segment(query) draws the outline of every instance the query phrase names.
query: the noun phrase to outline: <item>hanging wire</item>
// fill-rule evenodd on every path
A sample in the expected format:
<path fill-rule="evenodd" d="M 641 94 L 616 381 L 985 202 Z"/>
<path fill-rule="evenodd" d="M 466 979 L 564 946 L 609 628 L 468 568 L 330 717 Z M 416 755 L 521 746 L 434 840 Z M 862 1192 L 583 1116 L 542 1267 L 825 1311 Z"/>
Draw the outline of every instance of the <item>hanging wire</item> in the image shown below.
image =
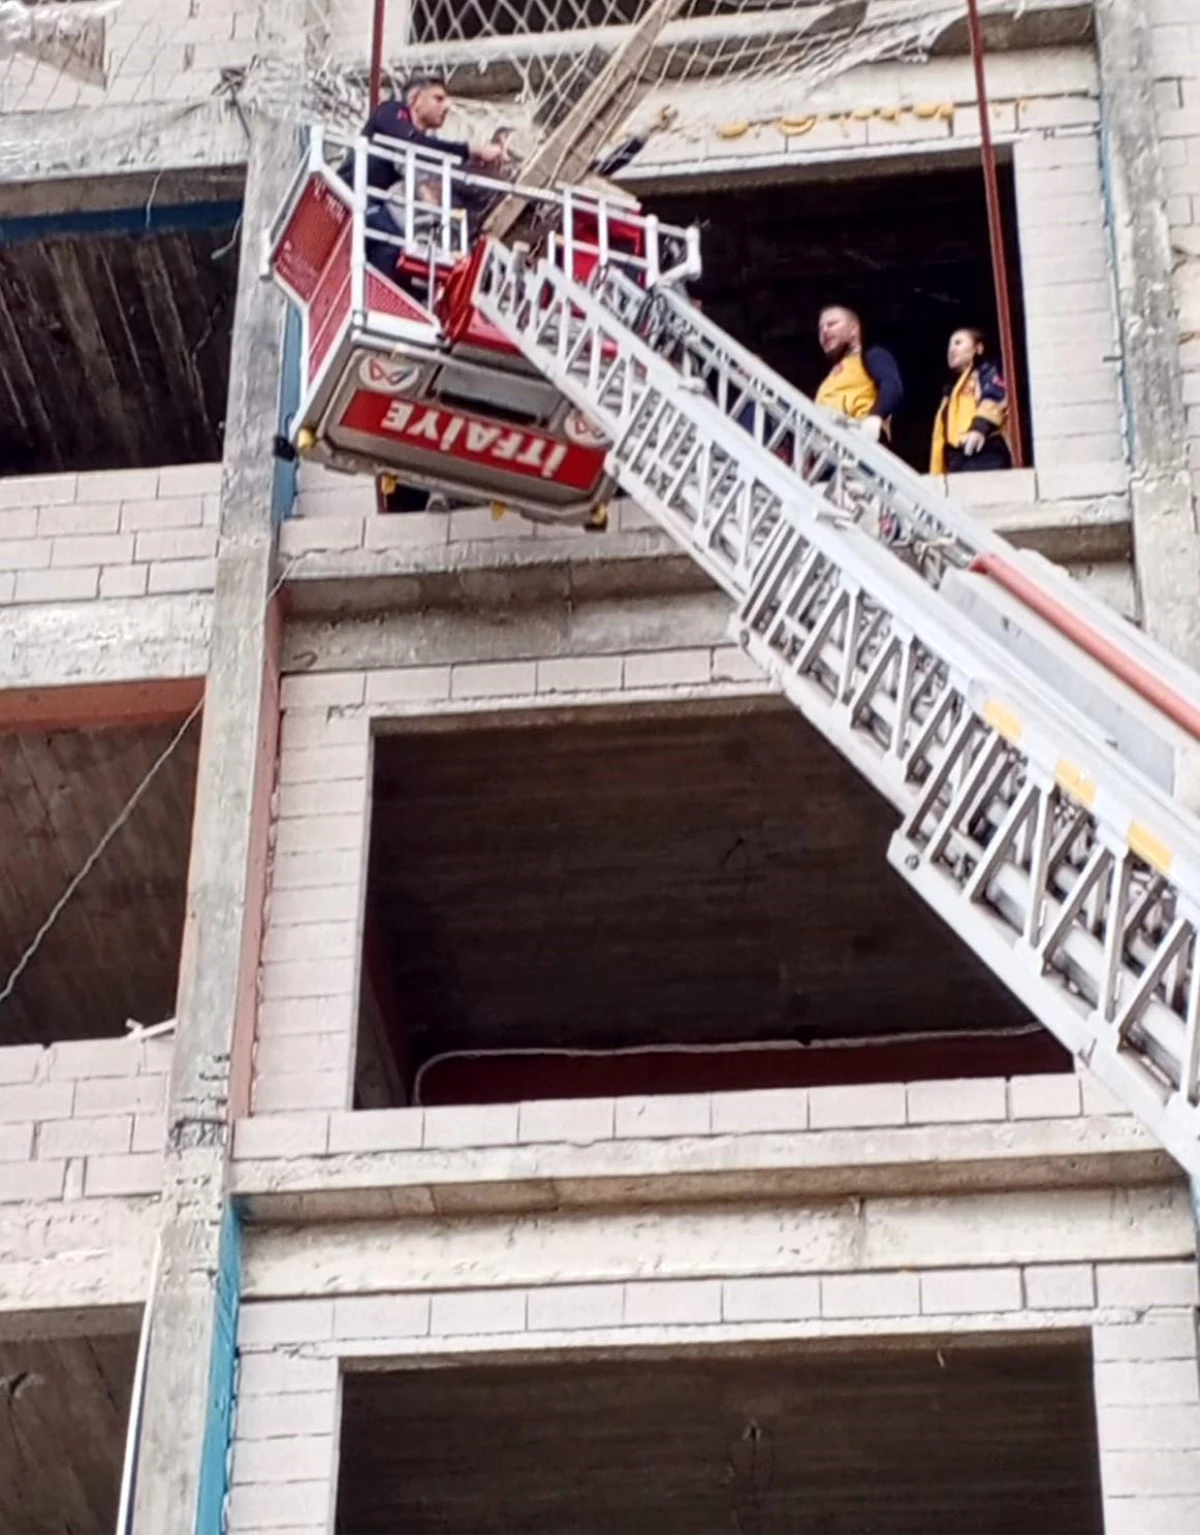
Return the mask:
<path fill-rule="evenodd" d="M 143 776 L 117 815 L 104 832 L 55 903 L 9 974 L 0 993 L 0 1007 L 9 1000 L 21 978 L 76 892 L 102 857 L 105 851 L 130 818 L 146 791 L 183 741 L 192 725 L 202 712 L 204 700 L 203 696 L 192 708 L 168 743 Z M 299 555 L 292 558 L 270 588 L 263 607 L 268 607 L 285 582 L 305 556 Z"/>

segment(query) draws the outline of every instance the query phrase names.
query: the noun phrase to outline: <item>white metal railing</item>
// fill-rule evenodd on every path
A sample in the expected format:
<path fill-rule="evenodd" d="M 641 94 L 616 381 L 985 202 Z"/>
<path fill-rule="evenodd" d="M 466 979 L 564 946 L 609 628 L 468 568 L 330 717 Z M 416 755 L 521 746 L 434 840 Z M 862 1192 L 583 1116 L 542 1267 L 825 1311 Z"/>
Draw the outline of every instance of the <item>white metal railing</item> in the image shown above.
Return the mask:
<path fill-rule="evenodd" d="M 518 195 L 531 206 L 531 226 L 553 262 L 574 273 L 583 261 L 603 270 L 614 262 L 641 288 L 700 275 L 699 229 L 667 225 L 630 202 L 584 187 L 528 188 L 506 179 L 479 174 L 463 167 L 455 158 L 404 141 L 354 138 L 317 126 L 312 134 L 310 155 L 346 185 L 354 220 L 354 249 L 360 252 L 369 241 L 427 260 L 432 271 L 452 267 L 470 252 L 475 229 L 490 205 L 509 195 Z M 384 165 L 390 180 L 386 187 L 371 184 Z M 354 165 L 350 182 L 345 179 L 346 163 Z M 376 210 L 387 210 L 384 220 Z"/>

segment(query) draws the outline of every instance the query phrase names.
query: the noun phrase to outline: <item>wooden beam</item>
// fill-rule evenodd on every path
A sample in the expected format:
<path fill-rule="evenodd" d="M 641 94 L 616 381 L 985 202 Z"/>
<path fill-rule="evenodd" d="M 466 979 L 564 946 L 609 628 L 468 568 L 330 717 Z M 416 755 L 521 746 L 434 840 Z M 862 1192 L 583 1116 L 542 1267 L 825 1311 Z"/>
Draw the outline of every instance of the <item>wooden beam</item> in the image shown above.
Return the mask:
<path fill-rule="evenodd" d="M 679 12 L 685 0 L 655 0 L 649 11 L 556 128 L 521 169 L 522 186 L 533 189 L 581 180 L 588 172 L 599 150 L 619 129 L 651 87 L 644 68 L 664 26 Z M 487 219 L 484 232 L 501 240 L 514 230 L 529 204 L 518 192 L 504 198 Z"/>

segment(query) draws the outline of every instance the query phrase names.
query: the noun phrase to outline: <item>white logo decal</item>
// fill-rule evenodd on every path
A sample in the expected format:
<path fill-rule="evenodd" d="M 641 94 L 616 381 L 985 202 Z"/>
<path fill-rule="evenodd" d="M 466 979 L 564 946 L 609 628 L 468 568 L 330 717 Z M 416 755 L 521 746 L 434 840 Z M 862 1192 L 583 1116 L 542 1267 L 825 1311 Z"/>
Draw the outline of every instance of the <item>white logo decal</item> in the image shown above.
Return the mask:
<path fill-rule="evenodd" d="M 402 399 L 393 399 L 382 418 L 382 428 L 454 456 L 473 455 L 500 463 L 517 465 L 524 472 L 535 472 L 545 479 L 552 479 L 566 459 L 569 450 L 565 444 L 538 433 L 506 428 L 468 418 L 456 413 Z"/>
<path fill-rule="evenodd" d="M 396 363 L 368 355 L 361 360 L 359 371 L 360 381 L 372 392 L 388 395 L 406 393 L 416 387 L 420 372 L 419 365 L 411 363 Z"/>
<path fill-rule="evenodd" d="M 604 434 L 596 429 L 582 412 L 575 410 L 567 415 L 563 425 L 564 434 L 570 442 L 583 446 L 598 446 L 605 442 Z"/>

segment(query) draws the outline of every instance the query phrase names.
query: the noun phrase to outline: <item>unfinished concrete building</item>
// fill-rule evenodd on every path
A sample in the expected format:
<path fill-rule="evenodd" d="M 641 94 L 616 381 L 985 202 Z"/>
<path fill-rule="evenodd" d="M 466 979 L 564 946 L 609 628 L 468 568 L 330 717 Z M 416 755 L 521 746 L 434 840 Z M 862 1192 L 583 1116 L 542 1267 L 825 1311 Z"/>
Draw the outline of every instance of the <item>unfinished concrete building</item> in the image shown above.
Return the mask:
<path fill-rule="evenodd" d="M 1190 1535 L 1200 1526 L 1196 1185 L 1200 1169 L 1200 837 L 1192 798 L 1200 626 L 1200 16 L 1193 0 L 984 0 L 983 34 L 1024 449 L 1020 468 L 936 479 L 924 475 L 949 332 L 998 321 L 966 7 L 921 0 L 688 5 L 638 110 L 654 130 L 618 179 L 664 227 L 701 227 L 700 313 L 773 371 L 742 437 L 692 389 L 618 463 L 606 529 L 498 513 L 487 490 L 411 510 L 374 471 L 335 473 L 296 414 L 317 365 L 262 253 L 320 125 L 356 126 L 372 82 L 372 7 L 363 0 L 118 0 L 116 6 L 12 4 L 0 16 L 0 1535 L 384 1535 L 474 1531 Z M 377 57 L 448 70 L 458 139 L 514 121 L 549 136 L 650 7 L 624 0 L 506 0 L 496 7 L 391 0 L 375 9 Z M 832 300 L 858 307 L 899 360 L 909 391 L 888 456 L 829 426 L 835 473 L 802 461 L 796 422 L 772 439 L 767 406 L 818 385 L 817 313 Z M 725 544 L 671 519 L 688 474 L 745 452 L 769 558 L 803 558 L 857 573 L 818 634 L 755 585 L 732 627 Z M 882 682 L 897 718 L 929 653 L 959 702 L 920 737 L 967 753 L 901 783 Z M 1105 640 L 1081 661 L 978 585 L 1010 557 Z M 626 347 L 598 310 L 590 372 L 577 366 L 595 292 L 566 285 L 559 386 L 585 417 Z M 888 545 L 834 504 L 860 470 L 895 525 L 957 528 L 973 559 L 957 569 L 950 535 Z M 509 320 L 535 372 L 554 284 Z M 736 61 L 765 26 L 779 49 L 761 77 Z"/>

